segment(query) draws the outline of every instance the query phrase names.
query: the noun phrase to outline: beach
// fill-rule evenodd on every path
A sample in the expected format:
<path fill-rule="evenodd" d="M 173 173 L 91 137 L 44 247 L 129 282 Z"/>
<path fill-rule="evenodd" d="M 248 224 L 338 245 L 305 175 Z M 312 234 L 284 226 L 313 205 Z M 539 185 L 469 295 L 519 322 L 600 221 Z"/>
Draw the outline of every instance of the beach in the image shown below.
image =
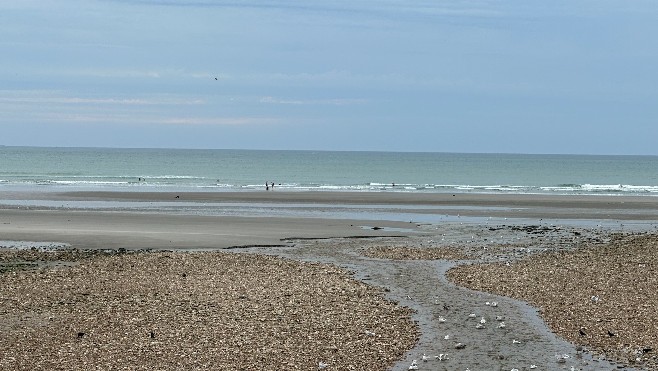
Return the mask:
<path fill-rule="evenodd" d="M 639 329 L 619 324 L 619 315 L 610 307 L 621 307 L 639 323 L 652 323 L 658 304 L 644 286 L 655 282 L 655 240 L 658 198 L 643 196 L 583 196 L 487 194 L 434 194 L 391 192 L 6 192 L 0 211 L 0 238 L 5 261 L 14 267 L 0 276 L 3 286 L 15 290 L 2 292 L 3 344 L 2 364 L 20 369 L 37 368 L 85 369 L 90 365 L 160 369 L 220 368 L 257 369 L 339 369 L 406 370 L 415 360 L 421 370 L 585 369 L 655 369 L 658 331 L 650 325 L 640 337 Z M 622 307 L 609 298 L 617 296 L 615 289 L 566 290 L 559 295 L 532 296 L 527 293 L 544 293 L 556 268 L 544 260 L 556 255 L 555 261 L 570 261 L 568 281 L 586 289 L 616 267 L 620 281 L 613 283 L 623 291 L 637 287 L 637 295 L 620 296 Z M 588 316 L 600 323 L 613 322 L 611 337 L 601 327 L 585 321 Z M 234 267 L 228 281 L 220 280 L 224 266 Z M 566 304 L 572 314 L 570 321 L 554 314 L 565 311 Z M 603 258 L 625 249 L 611 263 Z M 529 270 L 538 274 L 531 279 L 522 275 Z M 596 262 L 602 269 L 584 269 Z M 182 363 L 181 359 L 197 360 L 201 363 Z M 84 364 L 73 364 L 75 359 L 86 359 Z M 169 299 L 156 300 L 154 292 Z M 109 302 L 115 310 L 104 311 Z M 11 354 L 21 348 L 20 358 Z M 190 263 L 194 270 L 180 268 Z"/>

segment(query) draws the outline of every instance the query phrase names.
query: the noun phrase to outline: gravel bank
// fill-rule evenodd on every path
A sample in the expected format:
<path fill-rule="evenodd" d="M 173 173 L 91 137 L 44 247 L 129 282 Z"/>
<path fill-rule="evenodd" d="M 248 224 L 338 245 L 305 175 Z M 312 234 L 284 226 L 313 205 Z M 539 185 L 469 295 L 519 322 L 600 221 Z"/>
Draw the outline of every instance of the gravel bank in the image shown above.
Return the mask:
<path fill-rule="evenodd" d="M 331 365 L 332 369 L 386 370 L 417 342 L 418 330 L 410 319 L 411 311 L 384 299 L 379 290 L 354 280 L 346 271 L 325 264 L 303 263 L 279 258 L 249 254 L 153 252 L 86 256 L 75 267 L 14 270 L 0 274 L 0 285 L 3 289 L 0 299 L 0 369 L 40 370 L 137 369 L 243 369 L 248 370 L 317 369 L 320 362 Z M 35 260 L 47 261 L 49 257 L 42 256 Z"/>

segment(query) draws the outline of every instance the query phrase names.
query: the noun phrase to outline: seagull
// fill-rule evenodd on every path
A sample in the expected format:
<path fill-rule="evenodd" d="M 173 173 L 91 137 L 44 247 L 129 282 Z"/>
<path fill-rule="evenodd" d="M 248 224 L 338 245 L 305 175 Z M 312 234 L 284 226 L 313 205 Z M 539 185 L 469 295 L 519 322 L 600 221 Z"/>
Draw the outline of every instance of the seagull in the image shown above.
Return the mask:
<path fill-rule="evenodd" d="M 483 329 L 486 327 L 483 325 L 484 324 L 478 323 L 475 328 L 478 329 Z"/>
<path fill-rule="evenodd" d="M 531 364 L 529 368 L 531 369 L 533 369 L 537 368 L 537 366 L 533 364 L 532 365 Z"/>
<path fill-rule="evenodd" d="M 599 296 L 592 296 L 591 299 L 591 301 L 596 303 L 596 302 L 600 301 L 600 300 Z"/>
<path fill-rule="evenodd" d="M 500 316 L 496 316 L 496 321 L 503 321 L 504 319 L 504 317 Z"/>
<path fill-rule="evenodd" d="M 324 369 L 330 365 L 321 361 L 318 364 L 318 369 Z"/>
<path fill-rule="evenodd" d="M 485 318 L 483 316 L 480 321 L 481 324 L 485 324 L 486 322 Z"/>
<path fill-rule="evenodd" d="M 475 313 L 471 313 L 470 315 L 469 313 L 469 318 L 475 318 L 476 316 L 476 314 Z"/>
<path fill-rule="evenodd" d="M 465 344 L 462 343 L 458 343 L 455 345 L 455 349 L 464 349 L 466 347 Z"/>
<path fill-rule="evenodd" d="M 515 344 L 520 344 L 521 342 L 515 339 L 513 339 L 512 343 Z"/>
<path fill-rule="evenodd" d="M 408 369 L 411 370 L 418 370 L 417 360 L 413 360 L 411 364 Z"/>
<path fill-rule="evenodd" d="M 375 336 L 375 333 L 368 330 L 366 330 L 365 333 L 367 336 Z"/>
<path fill-rule="evenodd" d="M 505 322 L 501 322 L 498 326 L 500 328 L 505 328 L 506 324 L 505 326 Z"/>
<path fill-rule="evenodd" d="M 422 359 L 423 362 L 426 362 L 431 359 L 430 357 L 425 354 L 423 354 Z"/>
<path fill-rule="evenodd" d="M 447 340 L 448 340 L 450 336 L 449 335 L 445 335 L 444 339 Z"/>
<path fill-rule="evenodd" d="M 563 356 L 565 355 L 555 354 L 556 360 L 559 363 L 564 363 L 566 362 L 566 358 Z M 567 357 L 568 359 L 568 354 Z"/>
<path fill-rule="evenodd" d="M 438 322 L 446 322 L 446 320 L 443 316 L 439 316 L 438 320 L 440 321 Z"/>
<path fill-rule="evenodd" d="M 497 302 L 491 302 L 490 306 L 491 305 L 493 307 L 497 307 Z"/>

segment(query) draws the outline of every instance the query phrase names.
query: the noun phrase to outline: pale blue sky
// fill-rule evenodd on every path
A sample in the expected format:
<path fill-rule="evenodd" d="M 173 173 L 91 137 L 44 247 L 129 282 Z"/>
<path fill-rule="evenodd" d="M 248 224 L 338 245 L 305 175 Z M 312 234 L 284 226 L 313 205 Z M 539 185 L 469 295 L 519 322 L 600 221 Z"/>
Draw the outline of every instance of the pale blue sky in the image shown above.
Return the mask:
<path fill-rule="evenodd" d="M 658 154 L 658 0 L 568 0 L 324 1 L 174 0 L 58 1 L 0 0 L 0 145 L 354 150 L 545 153 Z"/>

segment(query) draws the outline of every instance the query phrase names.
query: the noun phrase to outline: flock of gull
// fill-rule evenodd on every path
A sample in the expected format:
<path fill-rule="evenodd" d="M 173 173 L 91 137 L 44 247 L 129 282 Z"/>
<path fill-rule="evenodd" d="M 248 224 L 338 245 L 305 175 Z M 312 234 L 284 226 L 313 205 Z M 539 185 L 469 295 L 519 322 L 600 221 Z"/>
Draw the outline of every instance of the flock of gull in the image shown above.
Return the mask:
<path fill-rule="evenodd" d="M 421 358 L 422 363 L 434 360 L 443 361 L 449 360 L 448 354 L 442 353 L 436 356 L 431 356 L 423 354 Z M 476 329 L 484 329 L 488 319 L 481 315 L 475 326 Z M 556 359 L 557 363 L 564 363 L 571 357 L 567 354 L 556 354 Z M 496 327 L 501 329 L 506 327 L 503 316 L 496 316 L 495 319 L 498 324 Z M 418 360 L 414 359 L 408 369 L 411 370 L 419 370 L 420 366 Z M 465 344 L 460 342 L 454 343 L 454 349 L 462 349 L 467 348 Z M 495 302 L 486 302 L 485 305 L 492 307 L 497 307 L 499 303 Z M 447 319 L 443 316 L 439 316 L 437 320 L 441 323 L 447 322 Z M 479 316 L 474 313 L 470 313 L 468 316 L 469 319 L 475 319 Z M 511 344 L 521 344 L 521 340 L 513 339 Z M 530 369 L 535 369 L 539 366 L 532 364 L 527 367 Z M 451 336 L 449 334 L 444 336 L 444 340 L 450 340 Z M 509 371 L 520 371 L 516 368 L 513 368 Z M 468 367 L 465 371 L 471 371 Z M 571 371 L 576 369 L 572 366 Z M 435 304 L 439 304 L 436 300 Z"/>

